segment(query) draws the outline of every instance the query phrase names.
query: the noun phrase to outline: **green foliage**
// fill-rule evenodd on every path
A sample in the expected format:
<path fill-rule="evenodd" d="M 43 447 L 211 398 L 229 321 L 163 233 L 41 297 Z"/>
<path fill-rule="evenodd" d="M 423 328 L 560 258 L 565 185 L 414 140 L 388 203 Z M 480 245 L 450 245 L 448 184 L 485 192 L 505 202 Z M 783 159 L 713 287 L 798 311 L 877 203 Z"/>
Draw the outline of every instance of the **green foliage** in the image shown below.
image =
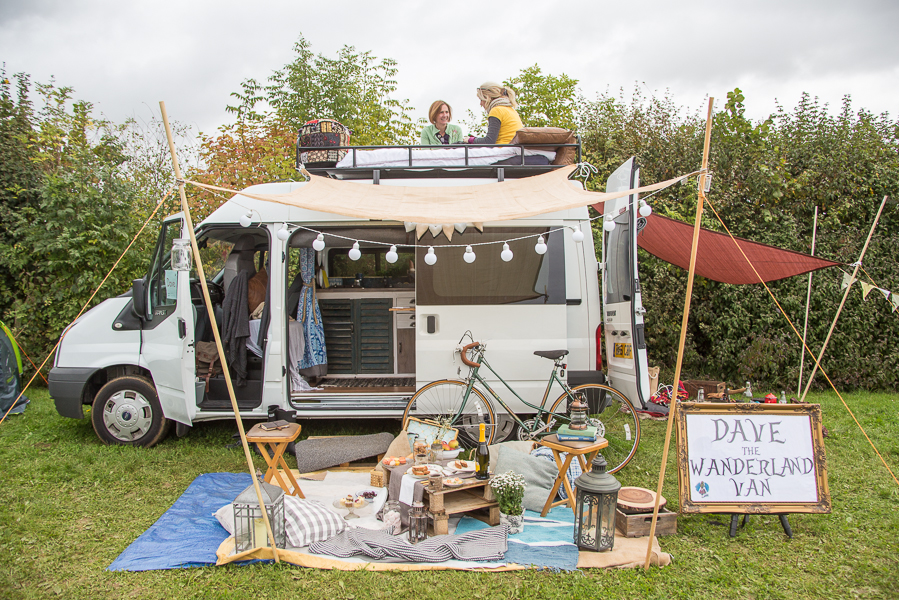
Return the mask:
<path fill-rule="evenodd" d="M 572 129 L 576 127 L 577 92 L 576 88 L 578 81 L 563 73 L 562 76 L 544 75 L 539 66 L 536 64 L 521 71 L 519 75 L 503 82 L 504 85 L 514 90 L 519 106 L 518 113 L 526 127 L 544 127 L 551 126 Z"/>
<path fill-rule="evenodd" d="M 143 195 L 154 190 L 151 175 L 137 177 L 142 168 L 132 165 L 132 158 L 141 158 L 140 153 L 130 151 L 125 139 L 135 132 L 94 117 L 91 103 L 72 100 L 72 89 L 51 84 L 35 85 L 42 102 L 36 112 L 28 98 L 30 87 L 27 75 L 18 75 L 18 94 L 14 99 L 5 83 L 0 90 L 0 109 L 6 118 L 0 119 L 0 153 L 8 158 L 0 167 L 4 183 L 0 198 L 0 218 L 3 222 L 0 249 L 3 292 L 0 313 L 7 323 L 11 323 L 20 343 L 37 362 L 50 352 L 65 326 L 71 322 L 146 219 L 156 202 Z M 97 303 L 128 288 L 131 280 L 145 273 L 147 249 L 153 243 L 154 227 L 124 258 L 93 302 Z"/>
<path fill-rule="evenodd" d="M 723 110 L 714 116 L 709 167 L 714 175 L 709 201 L 734 235 L 782 248 L 809 253 L 815 206 L 820 207 L 816 255 L 847 263 L 856 261 L 883 195 L 896 196 L 899 186 L 897 122 L 862 111 L 853 112 L 848 96 L 836 116 L 806 94 L 793 111 L 782 108 L 758 124 L 745 118 L 744 94 L 738 88 L 729 94 Z M 739 383 L 748 379 L 773 389 L 796 389 L 802 345 L 762 285 L 725 285 L 699 277 L 695 280 L 683 367 L 684 378 L 707 378 Z M 685 114 L 668 98 L 644 98 L 637 89 L 629 103 L 605 95 L 580 105 L 580 130 L 587 160 L 600 168 L 593 185 L 600 185 L 622 161 L 636 155 L 644 182 L 653 182 L 696 170 L 701 164 L 705 114 Z M 864 304 L 858 291 L 852 292 L 830 343 L 823 366 L 839 388 L 887 389 L 899 385 L 899 356 L 890 342 L 899 332 L 899 323 L 887 302 L 871 300 Z M 639 260 L 646 317 L 646 336 L 651 364 L 663 365 L 663 379 L 673 377 L 686 283 L 686 273 L 641 251 Z M 878 287 L 899 290 L 899 269 L 893 255 L 899 239 L 896 209 L 888 204 L 863 264 Z M 815 274 L 811 302 L 808 343 L 817 355 L 841 298 L 839 270 L 831 269 Z M 652 205 L 658 213 L 692 223 L 696 209 L 697 195 L 694 180 L 654 195 Z M 808 278 L 802 276 L 768 284 L 775 297 L 801 332 Z M 703 216 L 703 227 L 724 231 L 708 205 Z M 828 386 L 819 374 L 816 388 Z M 812 359 L 806 354 L 806 377 Z"/>
<path fill-rule="evenodd" d="M 395 99 L 397 64 L 393 59 L 377 59 L 370 51 L 358 52 L 353 46 L 344 46 L 335 58 L 313 54 L 307 41 L 301 35 L 294 48 L 297 57 L 281 69 L 273 72 L 264 87 L 252 78 L 242 83 L 243 92 L 231 94 L 241 102 L 227 109 L 237 115 L 238 120 L 278 120 L 295 132 L 306 122 L 313 119 L 332 118 L 347 126 L 352 132 L 353 145 L 377 145 L 413 143 L 423 124 L 412 120 L 410 114 L 413 110 L 408 101 Z M 263 100 L 275 110 L 273 115 L 256 113 L 255 105 Z"/>

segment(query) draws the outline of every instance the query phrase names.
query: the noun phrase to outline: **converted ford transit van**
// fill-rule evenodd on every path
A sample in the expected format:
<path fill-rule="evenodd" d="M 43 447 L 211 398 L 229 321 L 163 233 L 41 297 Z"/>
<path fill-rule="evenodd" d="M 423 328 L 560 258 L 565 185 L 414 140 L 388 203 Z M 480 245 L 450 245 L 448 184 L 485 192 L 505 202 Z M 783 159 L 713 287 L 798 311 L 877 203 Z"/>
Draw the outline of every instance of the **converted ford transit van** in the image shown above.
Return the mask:
<path fill-rule="evenodd" d="M 256 185 L 232 197 L 195 228 L 217 323 L 229 347 L 228 358 L 240 413 L 244 419 L 265 419 L 275 409 L 294 411 L 302 419 L 400 418 L 415 390 L 431 381 L 460 375 L 462 364 L 455 350 L 465 333 L 490 344 L 490 362 L 525 400 L 539 404 L 551 367 L 533 351 L 568 349 L 568 382 L 573 384 L 604 381 L 600 347 L 606 337 L 613 353 L 609 359 L 637 405 L 643 392 L 635 371 L 633 343 L 642 348 L 642 324 L 615 317 L 633 311 L 637 251 L 633 238 L 606 243 L 607 269 L 616 283 L 605 292 L 616 301 L 605 314 L 609 333 L 604 335 L 596 252 L 591 234 L 576 242 L 570 232 L 591 230 L 587 206 L 514 220 L 435 226 L 346 216 L 261 200 L 257 196 L 287 194 L 309 183 L 301 181 Z M 189 238 L 181 213 L 164 219 L 148 272 L 130 291 L 93 307 L 65 330 L 50 376 L 50 392 L 60 416 L 84 419 L 86 405 L 98 436 L 106 443 L 152 446 L 163 439 L 173 425 L 181 436 L 195 423 L 234 417 L 223 375 L 214 367 L 197 370 L 197 346 L 214 338 L 196 270 L 174 270 L 171 261 L 173 242 Z M 541 174 L 558 167 L 551 165 L 423 167 L 406 166 L 309 169 L 312 174 L 340 180 L 344 186 L 400 186 L 426 189 L 484 185 Z M 476 249 L 477 259 L 468 263 L 456 247 L 470 244 Z M 624 167 L 628 187 L 635 187 L 636 172 L 631 162 Z M 512 434 L 510 422 L 500 423 L 496 440 Z M 508 242 L 515 260 L 501 259 L 502 242 Z M 535 253 L 535 236 L 544 236 L 546 253 Z M 432 266 L 424 259 L 432 248 L 440 259 Z M 235 323 L 234 315 L 246 311 L 247 324 Z M 526 408 L 511 397 L 507 400 L 516 411 Z M 626 209 L 617 218 L 626 226 Z"/>

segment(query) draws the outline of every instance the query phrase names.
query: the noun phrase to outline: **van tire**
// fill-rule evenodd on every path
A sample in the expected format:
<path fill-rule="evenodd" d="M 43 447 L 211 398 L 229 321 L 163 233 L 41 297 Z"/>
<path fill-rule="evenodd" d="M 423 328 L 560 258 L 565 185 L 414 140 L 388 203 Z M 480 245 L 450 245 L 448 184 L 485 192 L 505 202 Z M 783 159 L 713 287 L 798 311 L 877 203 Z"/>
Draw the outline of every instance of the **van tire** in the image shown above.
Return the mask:
<path fill-rule="evenodd" d="M 149 380 L 136 376 L 122 376 L 108 382 L 98 392 L 93 403 L 91 413 L 91 421 L 96 434 L 104 444 L 112 444 L 145 447 L 152 447 L 166 437 L 173 423 L 164 417 L 155 388 Z"/>

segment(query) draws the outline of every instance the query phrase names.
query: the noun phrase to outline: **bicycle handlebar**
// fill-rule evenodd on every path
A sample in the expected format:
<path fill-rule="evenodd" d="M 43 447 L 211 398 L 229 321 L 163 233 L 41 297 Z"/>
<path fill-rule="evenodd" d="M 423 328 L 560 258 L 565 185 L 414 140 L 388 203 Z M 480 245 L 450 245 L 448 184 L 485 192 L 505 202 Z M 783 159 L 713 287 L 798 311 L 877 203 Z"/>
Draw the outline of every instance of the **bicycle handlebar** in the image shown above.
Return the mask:
<path fill-rule="evenodd" d="M 467 352 L 469 349 L 481 347 L 479 342 L 474 342 L 463 347 L 461 351 L 461 359 L 464 364 L 470 367 L 477 368 L 481 366 L 479 363 L 472 361 L 467 358 Z"/>

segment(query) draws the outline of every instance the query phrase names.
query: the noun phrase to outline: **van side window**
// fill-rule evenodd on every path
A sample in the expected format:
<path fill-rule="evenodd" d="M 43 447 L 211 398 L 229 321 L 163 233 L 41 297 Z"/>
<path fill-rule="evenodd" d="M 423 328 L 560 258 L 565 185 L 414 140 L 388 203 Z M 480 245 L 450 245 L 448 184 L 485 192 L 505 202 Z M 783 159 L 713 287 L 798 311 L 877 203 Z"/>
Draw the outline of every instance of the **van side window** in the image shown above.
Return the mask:
<path fill-rule="evenodd" d="M 161 233 L 148 277 L 150 308 L 152 316 L 166 316 L 173 310 L 177 303 L 177 272 L 171 269 L 171 251 L 174 239 L 180 238 L 181 220 L 162 224 L 165 231 Z"/>
<path fill-rule="evenodd" d="M 563 231 L 550 233 L 548 228 L 518 228 L 508 227 L 488 228 L 482 233 L 470 226 L 463 234 L 455 234 L 450 243 L 442 235 L 430 240 L 427 232 L 416 250 L 417 298 L 418 305 L 487 305 L 510 304 L 565 304 L 565 272 Z M 508 263 L 501 259 L 502 243 L 495 243 L 525 236 L 534 236 L 509 242 L 514 258 Z M 486 246 L 472 246 L 477 258 L 473 263 L 466 263 L 462 258 L 465 244 L 479 244 L 494 241 Z M 438 261 L 434 266 L 429 266 L 423 261 L 429 245 L 437 247 Z M 543 234 L 549 251 L 542 255 L 535 253 L 536 236 Z M 439 246 L 448 244 L 464 247 L 440 250 Z"/>

